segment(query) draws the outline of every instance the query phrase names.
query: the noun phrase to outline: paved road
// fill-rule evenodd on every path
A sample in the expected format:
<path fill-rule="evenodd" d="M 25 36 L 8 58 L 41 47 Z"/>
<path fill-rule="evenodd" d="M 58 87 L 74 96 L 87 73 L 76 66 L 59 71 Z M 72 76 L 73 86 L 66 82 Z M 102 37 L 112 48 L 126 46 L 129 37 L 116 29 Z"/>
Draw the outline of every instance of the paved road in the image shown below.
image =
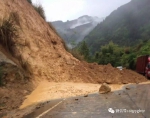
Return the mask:
<path fill-rule="evenodd" d="M 73 98 L 69 98 L 65 100 L 58 100 L 52 101 L 44 107 L 39 109 L 28 115 L 23 118 L 150 118 L 150 84 L 145 84 L 147 85 L 131 85 L 127 86 L 127 90 L 126 88 L 122 90 L 105 94 L 91 94 L 87 97 L 83 97 L 83 96 Z M 109 113 L 108 108 L 110 111 Z M 113 109 L 109 109 L 109 108 L 111 108 Z"/>

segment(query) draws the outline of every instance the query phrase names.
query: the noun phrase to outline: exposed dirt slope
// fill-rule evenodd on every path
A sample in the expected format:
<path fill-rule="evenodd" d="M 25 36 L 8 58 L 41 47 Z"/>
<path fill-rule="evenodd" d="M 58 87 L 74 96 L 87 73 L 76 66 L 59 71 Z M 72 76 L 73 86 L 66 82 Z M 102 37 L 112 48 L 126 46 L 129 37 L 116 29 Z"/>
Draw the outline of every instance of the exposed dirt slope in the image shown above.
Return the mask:
<path fill-rule="evenodd" d="M 27 98 L 23 103 L 20 108 L 22 108 L 21 109 L 31 105 L 34 105 L 38 103 L 47 101 L 55 99 L 65 98 L 77 96 L 86 95 L 92 93 L 98 93 L 99 89 L 101 85 L 99 84 L 84 83 L 80 83 L 64 82 L 55 83 L 57 82 L 50 82 L 44 81 L 39 84 L 39 85 Z M 123 87 L 124 84 L 117 85 L 115 84 L 111 84 L 110 86 L 112 91 L 119 90 Z"/>
<path fill-rule="evenodd" d="M 46 79 L 58 82 L 63 81 L 86 82 L 93 82 L 91 83 L 103 82 L 105 81 L 109 83 L 119 83 L 138 82 L 145 81 L 145 79 L 141 76 L 133 72 L 126 70 L 121 72 L 116 69 L 115 69 L 110 66 L 99 66 L 95 64 L 91 64 L 83 63 L 74 58 L 72 55 L 65 50 L 61 39 L 59 38 L 49 26 L 39 15 L 33 8 L 26 0 L 6 0 L 4 1 L 0 1 L 0 19 L 10 14 L 10 12 L 14 12 L 18 14 L 19 15 L 19 19 L 20 29 L 19 34 L 20 38 L 16 39 L 16 43 L 15 48 L 16 52 L 16 56 L 21 55 L 24 61 L 25 60 L 31 67 L 31 69 L 35 79 L 41 80 Z M 128 77 L 127 78 L 128 73 L 133 73 Z"/>

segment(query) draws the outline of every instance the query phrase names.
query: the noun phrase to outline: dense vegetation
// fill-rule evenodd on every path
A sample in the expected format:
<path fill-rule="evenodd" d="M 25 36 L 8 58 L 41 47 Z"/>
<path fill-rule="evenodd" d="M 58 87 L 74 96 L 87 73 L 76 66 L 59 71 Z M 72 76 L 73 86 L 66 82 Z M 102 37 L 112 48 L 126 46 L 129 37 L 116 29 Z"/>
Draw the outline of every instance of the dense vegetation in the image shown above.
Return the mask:
<path fill-rule="evenodd" d="M 102 46 L 100 52 L 96 53 L 95 56 L 95 61 L 99 63 L 100 64 L 106 64 L 111 63 L 114 67 L 122 65 L 123 66 L 131 69 L 135 69 L 136 65 L 136 61 L 137 57 L 144 55 L 149 55 L 150 53 L 150 40 L 146 40 L 148 41 L 143 41 L 138 44 L 138 45 L 131 47 L 121 47 L 117 45 L 112 42 L 111 42 L 108 44 L 104 46 Z"/>
<path fill-rule="evenodd" d="M 90 34 L 85 37 L 85 42 L 86 40 L 87 44 L 89 47 L 91 54 L 95 55 L 95 52 L 99 50 L 101 46 L 108 44 L 111 40 L 112 41 L 120 46 L 132 46 L 139 43 L 142 40 L 148 40 L 150 37 L 150 11 L 149 13 L 150 5 L 150 0 L 132 0 L 131 2 L 119 8 L 111 13 L 102 23 L 98 24 L 94 30 L 89 33 Z"/>
<path fill-rule="evenodd" d="M 115 44 L 111 41 L 107 44 L 101 47 L 99 51 L 96 52 L 94 56 L 90 56 L 89 54 L 89 50 L 87 46 L 86 42 L 84 42 L 78 47 L 80 48 L 76 48 L 76 51 L 80 53 L 79 54 L 83 56 L 83 59 L 89 62 L 96 62 L 103 65 L 110 63 L 113 67 L 122 66 L 127 68 L 132 69 L 134 70 L 136 66 L 136 61 L 137 57 L 144 55 L 150 55 L 150 40 L 144 40 L 146 41 L 142 41 L 138 44 L 134 46 L 130 47 L 123 47 L 116 44 Z"/>

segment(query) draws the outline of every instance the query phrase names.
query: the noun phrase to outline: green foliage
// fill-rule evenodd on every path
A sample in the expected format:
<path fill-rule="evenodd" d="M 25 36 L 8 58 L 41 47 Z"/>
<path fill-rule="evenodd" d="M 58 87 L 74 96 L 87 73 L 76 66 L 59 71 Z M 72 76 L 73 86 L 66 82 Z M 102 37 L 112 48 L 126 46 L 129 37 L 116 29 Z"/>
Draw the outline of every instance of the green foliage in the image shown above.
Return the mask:
<path fill-rule="evenodd" d="M 138 45 L 142 45 L 141 46 L 139 49 L 139 50 L 135 50 L 138 48 L 134 48 L 133 52 L 134 51 L 136 51 L 137 54 L 137 56 L 148 55 L 150 55 L 150 40 L 146 41 L 147 42 L 143 41 Z"/>
<path fill-rule="evenodd" d="M 84 59 L 88 61 L 89 59 L 89 49 L 85 41 L 83 41 L 80 46 L 78 50 L 80 55 L 84 56 Z"/>
<path fill-rule="evenodd" d="M 33 5 L 34 8 L 45 21 L 46 19 L 44 9 L 42 5 Z"/>
<path fill-rule="evenodd" d="M 121 58 L 122 54 L 123 56 L 123 49 L 117 45 L 115 44 L 111 41 L 112 42 L 108 42 L 110 43 L 106 45 L 101 47 L 99 54 L 98 51 L 95 55 L 95 59 L 97 63 L 98 62 L 100 64 L 106 64 L 111 63 L 111 65 L 116 66 L 120 66 L 121 64 L 121 60 L 120 62 Z"/>
<path fill-rule="evenodd" d="M 14 22 L 14 15 L 10 14 L 10 15 L 9 17 L 2 20 L 0 24 L 0 42 L 3 47 L 13 55 L 13 46 L 15 42 L 14 41 L 15 38 L 18 38 L 17 28 Z"/>
<path fill-rule="evenodd" d="M 115 44 L 111 41 L 112 42 L 108 42 L 110 43 L 106 45 L 101 47 L 100 51 L 95 53 L 94 60 L 94 62 L 96 62 L 100 64 L 105 64 L 112 63 L 110 64 L 114 66 L 114 67 L 118 66 L 122 66 L 127 68 L 132 69 L 134 70 L 136 66 L 136 61 L 137 57 L 144 55 L 150 55 L 150 40 L 146 41 L 143 41 L 138 44 L 138 45 L 131 47 L 121 47 Z"/>
<path fill-rule="evenodd" d="M 112 41 L 120 46 L 126 46 L 128 47 L 133 46 L 139 43 L 141 39 L 144 40 L 149 40 L 150 38 L 150 15 L 149 11 L 150 7 L 150 3 L 149 0 L 132 0 L 131 2 L 127 4 L 122 6 L 110 14 L 104 21 L 97 25 L 95 29 L 89 33 L 90 34 L 85 37 L 85 41 L 86 41 L 91 53 L 94 54 L 98 51 L 100 47 L 107 44 L 111 41 Z"/>
<path fill-rule="evenodd" d="M 136 61 L 137 57 L 135 53 L 131 52 L 133 53 L 128 54 L 124 54 L 121 59 L 122 65 L 127 68 L 132 69 L 134 70 L 136 66 Z"/>

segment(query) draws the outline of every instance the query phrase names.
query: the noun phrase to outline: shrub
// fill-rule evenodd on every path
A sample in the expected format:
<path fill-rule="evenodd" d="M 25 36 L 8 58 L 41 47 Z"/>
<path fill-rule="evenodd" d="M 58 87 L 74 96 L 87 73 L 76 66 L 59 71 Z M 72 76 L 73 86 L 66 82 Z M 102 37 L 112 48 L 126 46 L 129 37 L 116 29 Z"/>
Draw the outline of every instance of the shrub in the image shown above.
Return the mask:
<path fill-rule="evenodd" d="M 32 1 L 30 0 L 26 0 L 31 4 L 32 4 Z"/>
<path fill-rule="evenodd" d="M 7 19 L 3 19 L 1 22 L 0 27 L 0 42 L 3 47 L 13 55 L 13 51 L 14 39 L 17 38 L 18 38 L 17 29 L 17 28 L 14 22 L 13 16 L 11 13 L 10 15 Z"/>
<path fill-rule="evenodd" d="M 44 20 L 46 20 L 45 13 L 43 8 L 42 5 L 33 5 L 34 8 Z"/>

